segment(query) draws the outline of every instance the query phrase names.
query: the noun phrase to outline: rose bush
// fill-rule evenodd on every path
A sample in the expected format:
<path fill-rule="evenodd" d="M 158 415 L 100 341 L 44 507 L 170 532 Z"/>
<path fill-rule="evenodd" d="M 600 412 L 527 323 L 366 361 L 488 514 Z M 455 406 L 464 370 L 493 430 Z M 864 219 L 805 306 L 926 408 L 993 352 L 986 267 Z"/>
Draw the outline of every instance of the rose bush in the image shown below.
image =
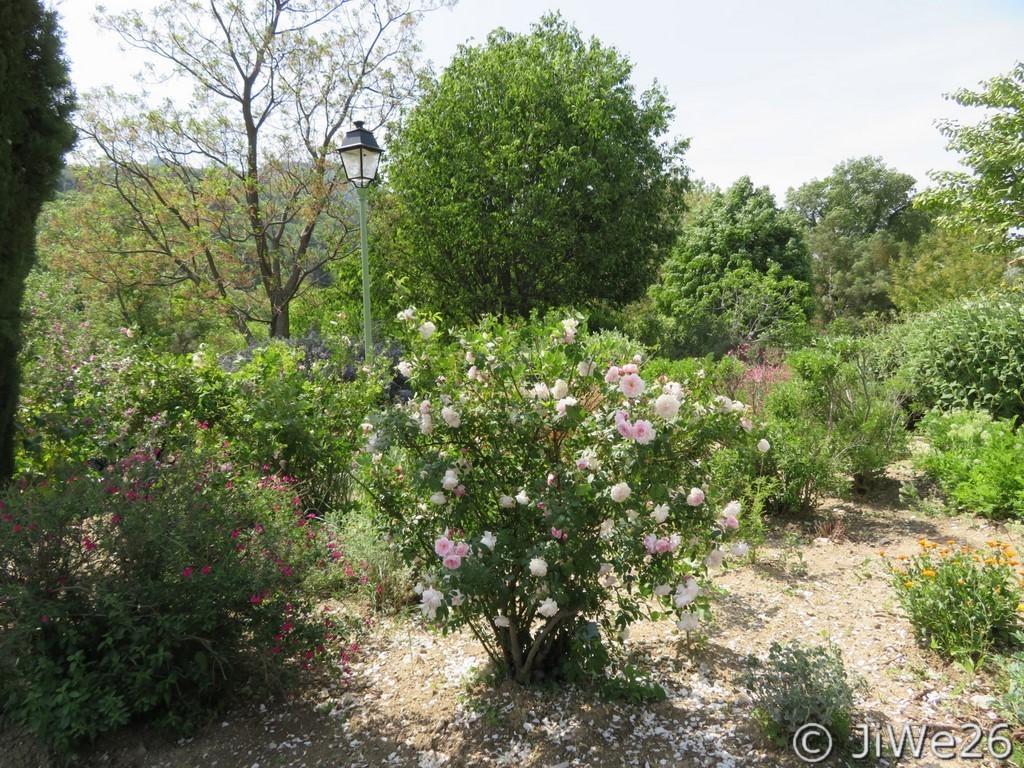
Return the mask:
<path fill-rule="evenodd" d="M 499 666 L 520 683 L 557 672 L 598 624 L 605 640 L 625 637 L 630 624 L 642 618 L 674 617 L 680 630 L 694 629 L 708 608 L 707 575 L 729 553 L 746 554 L 746 544 L 733 540 L 741 504 L 719 496 L 708 484 L 707 461 L 718 446 L 729 443 L 756 454 L 759 435 L 750 426 L 745 405 L 706 392 L 701 381 L 645 380 L 640 357 L 624 352 L 621 338 L 587 335 L 578 318 L 506 326 L 492 319 L 462 333 L 450 333 L 410 309 L 399 315 L 409 329 L 401 370 L 410 380 L 413 396 L 378 414 L 366 426 L 369 482 L 395 542 L 420 573 L 421 611 L 445 630 L 469 627 Z"/>

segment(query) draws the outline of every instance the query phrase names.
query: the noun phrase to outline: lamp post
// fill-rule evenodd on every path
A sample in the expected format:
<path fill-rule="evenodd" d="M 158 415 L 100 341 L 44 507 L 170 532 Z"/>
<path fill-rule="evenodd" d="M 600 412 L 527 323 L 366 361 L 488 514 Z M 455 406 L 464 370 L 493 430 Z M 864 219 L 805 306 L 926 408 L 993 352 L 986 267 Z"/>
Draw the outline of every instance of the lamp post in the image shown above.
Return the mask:
<path fill-rule="evenodd" d="M 363 303 L 363 327 L 364 361 L 370 362 L 373 355 L 371 329 L 370 286 L 368 254 L 366 188 L 376 178 L 379 161 L 382 151 L 371 132 L 363 128 L 363 121 L 355 121 L 353 130 L 347 132 L 339 149 L 346 176 L 355 186 L 359 203 L 359 219 L 360 225 Z"/>

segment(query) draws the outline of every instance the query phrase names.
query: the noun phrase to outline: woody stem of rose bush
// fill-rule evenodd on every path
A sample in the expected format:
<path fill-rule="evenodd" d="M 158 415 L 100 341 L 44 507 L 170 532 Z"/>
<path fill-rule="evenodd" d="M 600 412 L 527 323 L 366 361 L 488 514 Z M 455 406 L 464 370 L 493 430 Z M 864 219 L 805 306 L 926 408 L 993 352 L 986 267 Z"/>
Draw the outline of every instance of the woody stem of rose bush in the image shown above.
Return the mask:
<path fill-rule="evenodd" d="M 499 668 L 502 664 L 502 660 L 498 655 L 490 641 L 480 629 L 474 620 L 470 619 L 467 622 L 473 634 L 481 644 L 487 654 L 493 663 Z"/>
<path fill-rule="evenodd" d="M 509 636 L 509 645 L 506 654 L 506 664 L 511 657 L 511 666 L 515 673 L 516 680 L 521 682 L 520 677 L 523 666 L 522 659 L 522 650 L 518 638 L 518 634 L 516 629 L 517 621 L 514 619 L 510 619 L 508 630 Z"/>
<path fill-rule="evenodd" d="M 550 619 L 541 632 L 534 640 L 525 663 L 521 668 L 517 668 L 517 680 L 521 683 L 528 682 L 534 662 L 542 649 L 548 648 L 553 637 L 552 633 L 559 624 L 565 619 L 571 618 L 577 613 L 577 609 L 561 609 Z"/>

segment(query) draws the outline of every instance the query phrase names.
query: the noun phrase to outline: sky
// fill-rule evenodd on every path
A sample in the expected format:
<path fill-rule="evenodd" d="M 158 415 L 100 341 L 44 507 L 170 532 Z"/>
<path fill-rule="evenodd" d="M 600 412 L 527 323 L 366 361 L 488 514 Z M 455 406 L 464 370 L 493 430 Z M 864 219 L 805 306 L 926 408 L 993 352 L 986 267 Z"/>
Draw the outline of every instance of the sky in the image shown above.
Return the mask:
<path fill-rule="evenodd" d="M 961 87 L 976 89 L 983 80 L 1009 72 L 1024 55 L 1024 0 L 632 0 L 462 0 L 453 8 L 428 14 L 420 27 L 424 53 L 439 73 L 462 44 L 481 44 L 495 27 L 524 33 L 547 12 L 558 11 L 586 37 L 595 37 L 633 62 L 633 81 L 639 92 L 658 82 L 677 109 L 667 138 L 690 138 L 691 145 L 685 160 L 693 176 L 725 188 L 746 174 L 758 186 L 768 185 L 781 205 L 788 189 L 827 176 L 837 164 L 853 157 L 880 156 L 886 165 L 916 178 L 920 189 L 931 184 L 928 171 L 956 169 L 957 161 L 934 122 L 943 117 L 974 124 L 981 116 L 980 110 L 962 108 L 943 96 Z M 62 17 L 73 80 L 79 92 L 110 84 L 121 89 L 132 85 L 131 74 L 142 68 L 138 52 L 119 52 L 119 40 L 91 22 L 96 0 L 53 0 Z M 108 11 L 151 7 L 156 0 L 105 0 Z"/>

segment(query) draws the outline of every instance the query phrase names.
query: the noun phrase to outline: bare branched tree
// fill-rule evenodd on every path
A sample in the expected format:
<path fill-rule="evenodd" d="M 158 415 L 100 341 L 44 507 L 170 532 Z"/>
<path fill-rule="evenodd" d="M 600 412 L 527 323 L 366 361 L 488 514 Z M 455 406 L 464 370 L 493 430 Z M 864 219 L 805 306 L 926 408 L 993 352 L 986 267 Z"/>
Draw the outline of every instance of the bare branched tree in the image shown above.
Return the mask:
<path fill-rule="evenodd" d="M 146 80 L 187 81 L 192 85 L 192 99 L 184 104 L 167 99 L 155 107 L 142 95 L 120 95 L 109 89 L 88 95 L 79 120 L 92 164 L 101 166 L 97 182 L 114 189 L 129 222 L 102 246 L 109 255 L 152 261 L 155 279 L 170 284 L 188 282 L 202 296 L 223 306 L 241 333 L 250 338 L 253 323 L 267 324 L 271 337 L 289 336 L 289 305 L 328 265 L 353 253 L 351 197 L 335 151 L 351 120 L 361 119 L 374 129 L 386 123 L 402 105 L 414 98 L 417 81 L 417 26 L 424 12 L 452 3 L 448 0 L 177 0 L 160 5 L 146 17 L 136 11 L 97 17 L 101 26 L 117 32 L 129 45 L 154 56 Z"/>

